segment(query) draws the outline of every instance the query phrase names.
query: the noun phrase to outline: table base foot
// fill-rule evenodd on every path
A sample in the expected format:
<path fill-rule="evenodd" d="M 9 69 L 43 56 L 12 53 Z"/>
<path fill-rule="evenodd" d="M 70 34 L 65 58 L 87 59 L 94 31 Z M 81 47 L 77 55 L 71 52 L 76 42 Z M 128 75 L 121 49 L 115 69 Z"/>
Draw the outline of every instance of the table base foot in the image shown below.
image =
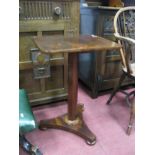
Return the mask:
<path fill-rule="evenodd" d="M 84 105 L 78 105 L 77 110 L 76 119 L 74 120 L 73 121 L 68 119 L 68 115 L 66 114 L 63 115 L 52 119 L 45 120 L 41 120 L 40 123 L 39 128 L 42 130 L 51 129 L 49 128 L 61 129 L 66 131 L 71 132 L 85 139 L 87 144 L 90 145 L 94 145 L 96 143 L 96 139 L 95 135 L 91 132 L 85 123 L 82 116 L 83 106 Z"/>

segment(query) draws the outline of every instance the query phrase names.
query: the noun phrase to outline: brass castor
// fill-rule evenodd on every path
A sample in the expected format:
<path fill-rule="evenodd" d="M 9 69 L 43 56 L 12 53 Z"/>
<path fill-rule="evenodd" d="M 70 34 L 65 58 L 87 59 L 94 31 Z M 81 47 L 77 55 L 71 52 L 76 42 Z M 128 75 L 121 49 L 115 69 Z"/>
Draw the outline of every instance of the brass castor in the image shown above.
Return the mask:
<path fill-rule="evenodd" d="M 45 131 L 49 128 L 43 127 L 39 127 L 40 130 Z"/>
<path fill-rule="evenodd" d="M 95 140 L 91 142 L 87 140 L 86 139 L 86 143 L 89 145 L 95 145 L 96 144 L 96 140 Z"/>
<path fill-rule="evenodd" d="M 39 147 L 33 146 L 31 148 L 30 154 L 33 155 L 43 155 L 42 152 L 37 148 Z"/>

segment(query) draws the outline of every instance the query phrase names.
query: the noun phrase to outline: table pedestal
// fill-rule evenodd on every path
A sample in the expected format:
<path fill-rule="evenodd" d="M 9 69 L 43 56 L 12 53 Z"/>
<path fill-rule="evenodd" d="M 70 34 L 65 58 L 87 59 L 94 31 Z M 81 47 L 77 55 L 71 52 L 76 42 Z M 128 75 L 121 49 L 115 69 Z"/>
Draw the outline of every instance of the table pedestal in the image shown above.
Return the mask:
<path fill-rule="evenodd" d="M 85 123 L 82 116 L 83 107 L 82 105 L 78 105 L 78 112 L 76 116 L 76 119 L 72 121 L 68 120 L 68 114 L 65 114 L 63 115 L 52 119 L 44 120 L 41 121 L 40 124 L 39 128 L 42 130 L 44 130 L 52 128 L 57 129 L 61 129 L 66 131 L 71 132 L 85 139 L 87 143 L 87 144 L 92 145 L 94 145 L 96 142 L 96 137 L 94 135 L 89 129 Z"/>
<path fill-rule="evenodd" d="M 83 105 L 77 104 L 77 100 L 78 84 L 78 78 L 77 59 L 77 53 L 69 53 L 69 79 L 68 98 L 68 113 L 58 117 L 51 119 L 45 120 L 41 120 L 40 123 L 39 127 L 41 130 L 45 130 L 50 128 L 63 129 L 63 130 L 71 132 L 79 136 L 80 136 L 86 140 L 87 144 L 92 145 L 93 145 L 96 143 L 96 139 L 95 135 L 91 132 L 85 123 L 82 116 L 82 111 L 84 110 Z"/>

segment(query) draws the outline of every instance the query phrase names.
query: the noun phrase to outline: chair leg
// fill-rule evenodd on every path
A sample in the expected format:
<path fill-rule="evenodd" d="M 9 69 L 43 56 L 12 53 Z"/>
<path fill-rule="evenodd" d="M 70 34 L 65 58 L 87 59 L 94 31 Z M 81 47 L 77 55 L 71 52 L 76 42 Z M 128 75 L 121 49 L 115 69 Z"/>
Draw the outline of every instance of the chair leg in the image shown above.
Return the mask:
<path fill-rule="evenodd" d="M 131 104 L 130 114 L 130 118 L 129 123 L 127 130 L 127 134 L 130 135 L 134 121 L 135 115 L 135 98 Z"/>
<path fill-rule="evenodd" d="M 20 145 L 23 149 L 25 151 L 31 155 L 43 155 L 37 147 L 32 145 L 25 137 L 25 136 L 20 134 L 19 137 L 19 143 Z"/>
<path fill-rule="evenodd" d="M 125 73 L 123 73 L 120 78 L 118 82 L 114 88 L 114 89 L 106 104 L 108 104 L 109 105 L 112 99 L 115 95 L 121 85 L 121 84 L 125 78 L 126 77 Z"/>
<path fill-rule="evenodd" d="M 131 107 L 132 102 L 131 104 L 130 99 L 131 96 L 135 97 L 135 90 L 129 93 L 127 93 L 126 97 L 126 101 L 129 107 Z"/>

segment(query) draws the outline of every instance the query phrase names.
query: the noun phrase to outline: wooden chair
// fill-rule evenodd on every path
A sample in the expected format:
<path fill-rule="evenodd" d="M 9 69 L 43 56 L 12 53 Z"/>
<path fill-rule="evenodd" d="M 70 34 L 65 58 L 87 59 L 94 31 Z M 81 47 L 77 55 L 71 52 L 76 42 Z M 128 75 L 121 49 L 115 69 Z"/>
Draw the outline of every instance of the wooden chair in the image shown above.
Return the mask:
<path fill-rule="evenodd" d="M 116 14 L 114 18 L 114 29 L 115 33 L 114 34 L 118 41 L 122 46 L 121 51 L 120 49 L 120 54 L 122 62 L 122 69 L 123 73 L 115 87 L 110 97 L 107 102 L 107 104 L 110 104 L 111 101 L 114 96 L 119 89 L 125 77 L 128 77 L 134 80 L 135 80 L 135 7 L 131 6 L 132 7 L 125 7 L 120 9 Z M 135 102 L 134 98 L 132 102 L 129 102 L 129 100 L 130 96 L 135 95 L 135 91 L 132 91 L 130 94 L 126 93 L 128 102 L 131 107 L 130 118 L 129 124 L 127 129 L 127 133 L 128 135 L 130 134 L 134 119 L 135 115 Z"/>

